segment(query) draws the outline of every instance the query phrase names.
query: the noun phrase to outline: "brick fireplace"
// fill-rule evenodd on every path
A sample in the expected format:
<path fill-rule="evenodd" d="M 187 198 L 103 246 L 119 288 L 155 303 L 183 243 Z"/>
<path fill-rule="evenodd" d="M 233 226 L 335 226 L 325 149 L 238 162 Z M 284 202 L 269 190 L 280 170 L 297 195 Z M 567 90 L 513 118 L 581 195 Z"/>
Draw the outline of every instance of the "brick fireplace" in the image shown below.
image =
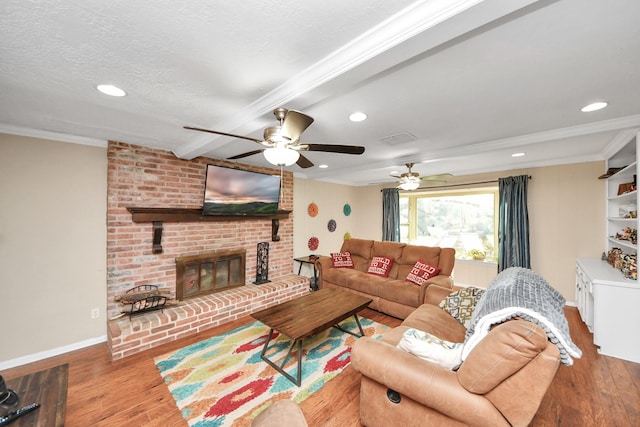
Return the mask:
<path fill-rule="evenodd" d="M 219 159 L 197 158 L 191 161 L 179 159 L 169 152 L 117 142 L 110 142 L 108 148 L 107 285 L 107 307 L 109 318 L 119 314 L 119 307 L 114 298 L 134 286 L 155 285 L 176 295 L 176 258 L 195 256 L 210 252 L 242 249 L 246 251 L 245 274 L 247 285 L 192 299 L 180 306 L 135 316 L 129 321 L 128 317 L 108 321 L 108 342 L 114 360 L 143 350 L 244 316 L 265 304 L 275 304 L 280 298 L 289 299 L 307 292 L 308 286 L 307 280 L 293 274 L 293 215 L 279 221 L 278 233 L 280 241 L 272 241 L 272 220 L 258 219 L 206 222 L 163 222 L 161 237 L 162 253 L 154 253 L 154 223 L 133 222 L 130 207 L 197 209 L 202 208 L 206 165 L 234 166 L 258 172 L 279 173 L 279 170 L 245 165 Z M 257 244 L 261 242 L 269 242 L 269 277 L 271 283 L 257 286 L 250 283 L 256 276 Z M 281 209 L 293 210 L 293 174 L 289 171 L 283 171 Z"/>

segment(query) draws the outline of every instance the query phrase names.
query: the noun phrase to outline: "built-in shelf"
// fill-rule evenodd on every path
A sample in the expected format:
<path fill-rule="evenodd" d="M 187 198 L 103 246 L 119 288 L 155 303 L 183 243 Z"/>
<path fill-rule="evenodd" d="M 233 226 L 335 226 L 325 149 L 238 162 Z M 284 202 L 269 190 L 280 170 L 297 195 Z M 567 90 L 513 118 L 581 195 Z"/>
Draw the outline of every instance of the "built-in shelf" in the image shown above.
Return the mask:
<path fill-rule="evenodd" d="M 278 236 L 279 224 L 279 219 L 287 219 L 291 211 L 280 210 L 277 214 L 257 215 L 203 215 L 201 209 L 165 208 L 135 207 L 128 207 L 127 209 L 132 215 L 132 221 L 136 223 L 152 223 L 154 230 L 152 250 L 154 254 L 162 253 L 163 249 L 161 243 L 163 224 L 165 222 L 205 222 L 236 221 L 261 220 L 271 220 L 272 224 L 272 241 L 279 241 L 280 237 Z"/>
<path fill-rule="evenodd" d="M 637 199 L 637 191 L 632 191 L 627 193 L 610 197 L 609 198 L 610 201 L 614 201 L 620 203 L 627 202 L 631 203 L 636 201 Z"/>
<path fill-rule="evenodd" d="M 632 249 L 637 250 L 637 245 L 632 243 L 631 241 L 625 240 L 616 239 L 610 236 L 609 240 L 613 243 L 622 246 Z"/>
<path fill-rule="evenodd" d="M 608 179 L 614 180 L 615 179 L 633 178 L 633 176 L 637 174 L 637 162 L 635 161 L 630 164 L 622 169 L 611 175 Z"/>

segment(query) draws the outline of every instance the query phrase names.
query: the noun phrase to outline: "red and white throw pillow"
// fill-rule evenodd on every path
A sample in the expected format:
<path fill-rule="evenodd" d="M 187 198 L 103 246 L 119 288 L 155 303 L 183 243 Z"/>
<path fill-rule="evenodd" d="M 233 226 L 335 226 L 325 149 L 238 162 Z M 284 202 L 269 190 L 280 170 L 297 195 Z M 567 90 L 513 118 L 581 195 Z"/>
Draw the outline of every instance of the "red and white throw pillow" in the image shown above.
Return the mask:
<path fill-rule="evenodd" d="M 414 266 L 406 278 L 406 281 L 413 283 L 417 285 L 421 285 L 427 280 L 438 275 L 442 269 L 432 266 L 423 261 L 424 260 L 419 259 Z"/>
<path fill-rule="evenodd" d="M 383 277 L 388 277 L 389 273 L 395 259 L 389 257 L 373 256 L 367 271 L 368 273 L 376 275 Z"/>
<path fill-rule="evenodd" d="M 334 268 L 354 268 L 354 264 L 350 252 L 341 252 L 337 253 L 331 253 L 332 260 L 332 264 Z"/>

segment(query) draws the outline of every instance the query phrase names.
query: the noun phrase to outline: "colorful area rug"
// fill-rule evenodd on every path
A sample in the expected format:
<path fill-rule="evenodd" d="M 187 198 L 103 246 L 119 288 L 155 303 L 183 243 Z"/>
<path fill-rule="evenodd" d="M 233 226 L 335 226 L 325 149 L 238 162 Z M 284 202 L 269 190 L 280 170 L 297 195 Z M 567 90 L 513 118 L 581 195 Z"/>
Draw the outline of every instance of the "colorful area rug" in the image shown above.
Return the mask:
<path fill-rule="evenodd" d="M 350 362 L 350 349 L 356 338 L 335 328 L 331 328 L 313 337 L 303 340 L 302 384 L 298 387 L 262 360 L 260 354 L 269 333 L 269 328 L 258 321 L 222 334 L 155 358 L 155 362 L 177 405 L 190 426 L 197 427 L 249 426 L 253 418 L 272 402 L 281 399 L 291 399 L 299 403 L 303 401 L 342 371 Z M 274 333 L 267 356 L 279 365 L 289 350 L 290 342 L 286 337 Z M 366 336 L 378 337 L 388 327 L 364 318 L 359 318 Z M 296 345 L 283 369 L 295 377 L 297 373 L 297 347 Z M 340 323 L 342 327 L 351 331 L 358 331 L 355 320 L 351 318 Z"/>

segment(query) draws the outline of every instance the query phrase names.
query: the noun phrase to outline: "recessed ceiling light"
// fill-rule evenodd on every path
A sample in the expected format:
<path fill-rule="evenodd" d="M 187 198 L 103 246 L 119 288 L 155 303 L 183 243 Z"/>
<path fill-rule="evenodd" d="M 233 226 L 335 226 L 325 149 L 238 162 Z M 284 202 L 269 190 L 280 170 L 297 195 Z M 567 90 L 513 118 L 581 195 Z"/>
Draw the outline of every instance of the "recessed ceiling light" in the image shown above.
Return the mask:
<path fill-rule="evenodd" d="M 586 106 L 581 109 L 582 112 L 590 112 L 599 110 L 604 108 L 609 104 L 606 102 L 596 102 L 590 104 Z"/>
<path fill-rule="evenodd" d="M 324 164 L 322 164 L 317 167 L 321 168 L 328 168 L 328 165 Z"/>
<path fill-rule="evenodd" d="M 108 84 L 102 84 L 97 86 L 97 90 L 107 95 L 118 97 L 121 97 L 126 95 L 125 91 L 115 86 Z"/>
<path fill-rule="evenodd" d="M 367 119 L 367 115 L 365 113 L 361 112 L 354 112 L 356 113 L 352 113 L 349 117 L 350 120 L 354 122 L 359 122 L 363 121 Z"/>
<path fill-rule="evenodd" d="M 517 152 L 519 153 L 514 153 L 513 152 L 512 157 L 516 158 L 514 157 L 520 157 L 525 156 L 525 153 L 523 152 Z"/>

